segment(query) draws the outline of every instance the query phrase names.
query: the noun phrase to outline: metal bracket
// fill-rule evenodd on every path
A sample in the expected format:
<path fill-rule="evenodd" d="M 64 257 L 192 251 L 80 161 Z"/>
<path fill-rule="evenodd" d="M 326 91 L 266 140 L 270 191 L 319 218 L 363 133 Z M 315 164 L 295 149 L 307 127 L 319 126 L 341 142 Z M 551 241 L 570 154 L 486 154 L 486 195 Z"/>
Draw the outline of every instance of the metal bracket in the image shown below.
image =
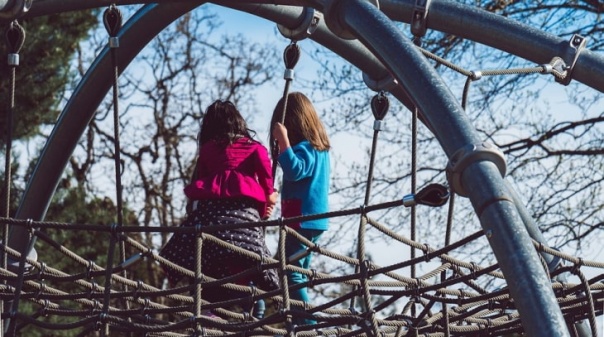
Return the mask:
<path fill-rule="evenodd" d="M 383 78 L 377 80 L 372 78 L 367 74 L 363 72 L 362 76 L 364 82 L 368 88 L 374 91 L 378 92 L 382 91 L 391 92 L 398 84 L 397 80 L 389 73 Z"/>
<path fill-rule="evenodd" d="M 385 130 L 385 122 L 381 120 L 374 120 L 373 130 L 377 131 L 381 131 Z"/>
<path fill-rule="evenodd" d="M 303 12 L 303 16 L 297 27 L 289 28 L 281 24 L 277 24 L 277 27 L 280 33 L 285 37 L 289 39 L 297 41 L 302 40 L 310 36 L 317 28 L 319 24 L 323 17 L 322 13 L 321 13 L 310 7 L 305 7 Z"/>
<path fill-rule="evenodd" d="M 411 22 L 410 26 L 412 34 L 417 37 L 422 37 L 425 35 L 427 28 L 427 17 L 431 0 L 416 0 L 412 15 Z"/>
<path fill-rule="evenodd" d="M 486 142 L 479 144 L 469 144 L 457 150 L 451 157 L 447 166 L 446 173 L 451 189 L 461 196 L 469 196 L 463 185 L 461 177 L 465 169 L 473 163 L 480 161 L 489 161 L 495 164 L 503 177 L 505 176 L 507 168 L 505 159 L 502 151 L 492 144 Z"/>
<path fill-rule="evenodd" d="M 28 12 L 32 5 L 33 0 L 8 0 L 4 7 L 0 8 L 0 23 L 4 21 L 11 21 L 16 19 L 20 17 L 24 14 Z"/>
<path fill-rule="evenodd" d="M 340 12 L 340 6 L 346 6 L 346 2 L 349 0 L 327 0 L 327 2 L 324 6 L 324 13 L 326 21 L 326 24 L 331 31 L 337 36 L 343 39 L 350 40 L 356 39 L 355 35 L 351 33 L 341 21 L 341 17 L 338 12 Z M 379 0 L 366 0 L 375 6 L 379 9 Z"/>
<path fill-rule="evenodd" d="M 555 79 L 558 82 L 564 85 L 568 85 L 572 79 L 572 73 L 578 58 L 582 50 L 585 48 L 587 40 L 586 38 L 575 33 L 571 38 L 567 47 L 565 51 L 565 57 L 563 58 L 565 65 L 564 70 L 565 70 L 563 78 L 556 76 Z"/>

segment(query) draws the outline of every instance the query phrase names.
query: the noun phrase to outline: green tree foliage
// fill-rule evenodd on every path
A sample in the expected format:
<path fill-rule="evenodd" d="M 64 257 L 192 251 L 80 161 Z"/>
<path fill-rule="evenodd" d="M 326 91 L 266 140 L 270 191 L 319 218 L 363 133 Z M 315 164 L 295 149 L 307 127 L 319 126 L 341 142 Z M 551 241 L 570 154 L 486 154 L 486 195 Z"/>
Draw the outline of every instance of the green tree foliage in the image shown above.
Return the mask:
<path fill-rule="evenodd" d="M 84 275 L 88 273 L 90 264 L 106 268 L 108 252 L 110 246 L 111 234 L 106 231 L 90 231 L 80 228 L 76 229 L 44 229 L 38 235 L 35 247 L 39 262 L 59 271 L 64 274 L 63 278 L 40 280 L 47 288 L 74 294 L 74 287 L 83 293 L 94 293 L 86 284 L 96 284 L 102 288 L 105 284 L 104 273 L 98 274 L 90 273 L 88 277 L 82 277 L 84 283 L 79 283 L 65 279 L 70 275 Z M 55 222 L 82 226 L 91 225 L 111 226 L 116 223 L 117 207 L 110 198 L 91 197 L 81 185 L 70 186 L 69 180 L 64 178 L 58 188 L 47 214 L 47 218 Z M 76 336 L 88 327 L 54 331 L 27 324 L 20 331 L 21 336 Z M 147 283 L 152 283 L 147 267 L 143 264 L 137 264 L 128 269 L 127 276 L 132 279 L 139 279 Z M 44 306 L 23 300 L 19 312 L 36 316 L 44 310 Z M 47 318 L 38 317 L 38 321 L 67 324 L 76 322 L 84 317 L 63 317 L 59 315 L 51 315 Z M 82 310 L 78 303 L 68 299 L 62 300 L 58 299 L 52 303 L 63 310 Z M 125 209 L 124 225 L 136 226 L 137 222 L 135 213 Z M 113 267 L 121 263 L 119 245 L 115 245 Z M 125 254 L 127 258 L 137 253 L 126 245 Z M 97 290 L 97 300 L 102 303 L 102 291 Z M 139 235 L 132 233 L 131 238 L 137 241 L 141 239 Z M 120 284 L 112 282 L 113 289 L 120 289 Z M 116 301 L 110 305 L 120 307 L 124 304 Z M 23 290 L 34 292 L 36 288 L 32 287 Z"/>
<path fill-rule="evenodd" d="M 70 78 L 69 65 L 80 41 L 86 38 L 90 29 L 99 23 L 94 11 L 78 11 L 74 12 L 32 18 L 20 22 L 26 33 L 24 45 L 19 54 L 20 63 L 16 70 L 16 90 L 13 131 L 13 139 L 25 139 L 36 135 L 41 125 L 54 123 L 58 115 L 58 100 L 65 90 Z M 9 94 L 12 90 L 9 77 L 10 71 L 6 61 L 8 49 L 4 38 L 0 44 L 0 53 L 2 61 L 0 65 L 0 126 L 1 134 L 6 134 L 6 117 L 8 110 Z M 1 24 L 0 28 L 3 38 L 8 24 Z M 6 138 L 2 137 L 0 145 L 4 145 Z"/>

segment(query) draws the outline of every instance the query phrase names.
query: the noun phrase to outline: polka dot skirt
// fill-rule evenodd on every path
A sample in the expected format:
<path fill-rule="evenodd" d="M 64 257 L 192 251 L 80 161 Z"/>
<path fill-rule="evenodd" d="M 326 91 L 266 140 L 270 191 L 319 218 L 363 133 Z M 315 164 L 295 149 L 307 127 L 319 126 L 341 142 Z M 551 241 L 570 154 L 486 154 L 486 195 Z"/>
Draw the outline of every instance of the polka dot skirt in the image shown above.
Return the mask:
<path fill-rule="evenodd" d="M 243 223 L 260 221 L 259 213 L 256 208 L 257 204 L 253 199 L 217 199 L 213 200 L 201 200 L 196 208 L 180 226 L 194 226 L 198 224 L 205 226 L 219 226 L 223 224 Z M 202 273 L 211 277 L 218 279 L 226 277 L 250 268 L 256 268 L 260 262 L 206 240 L 203 242 L 201 259 Z M 259 227 L 218 230 L 211 235 L 236 246 L 267 257 L 273 257 L 265 242 L 263 228 Z M 194 271 L 196 263 L 195 248 L 195 233 L 175 233 L 161 250 L 160 255 L 172 262 L 190 270 Z M 236 283 L 248 285 L 251 281 L 256 286 L 264 290 L 272 290 L 278 288 L 278 277 L 275 269 L 270 269 L 263 272 L 258 271 L 248 279 L 237 280 Z M 233 297 L 221 289 L 220 292 L 212 291 L 207 291 L 201 296 L 210 301 L 226 300 Z M 167 267 L 164 269 L 171 285 L 174 285 L 183 278 L 183 275 Z"/>

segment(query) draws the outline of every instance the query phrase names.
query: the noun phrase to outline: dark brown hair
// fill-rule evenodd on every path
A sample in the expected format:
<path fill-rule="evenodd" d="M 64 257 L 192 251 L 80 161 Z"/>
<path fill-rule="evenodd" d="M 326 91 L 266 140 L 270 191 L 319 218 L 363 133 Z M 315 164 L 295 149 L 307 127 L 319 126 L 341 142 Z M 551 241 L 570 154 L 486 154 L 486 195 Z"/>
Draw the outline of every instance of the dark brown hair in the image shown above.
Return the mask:
<path fill-rule="evenodd" d="M 247 137 L 251 139 L 255 132 L 249 129 L 245 120 L 232 102 L 228 101 L 217 100 L 207 107 L 200 129 L 198 140 L 200 146 L 205 143 L 211 140 L 223 143 L 229 144 L 233 143 L 236 139 L 243 137 Z"/>

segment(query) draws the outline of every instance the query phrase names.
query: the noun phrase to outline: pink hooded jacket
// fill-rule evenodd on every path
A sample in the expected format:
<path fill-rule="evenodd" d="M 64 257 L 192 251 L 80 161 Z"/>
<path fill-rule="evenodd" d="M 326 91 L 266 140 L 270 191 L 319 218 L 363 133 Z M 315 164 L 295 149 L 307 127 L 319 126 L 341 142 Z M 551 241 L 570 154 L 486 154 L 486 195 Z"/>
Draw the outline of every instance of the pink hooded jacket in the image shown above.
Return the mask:
<path fill-rule="evenodd" d="M 258 142 L 245 137 L 238 139 L 232 144 L 226 146 L 214 141 L 207 142 L 201 147 L 198 162 L 198 179 L 185 187 L 184 191 L 187 197 L 193 200 L 238 197 L 248 197 L 258 201 L 258 210 L 261 218 L 265 216 L 267 198 L 274 190 L 271 164 L 266 148 Z"/>

